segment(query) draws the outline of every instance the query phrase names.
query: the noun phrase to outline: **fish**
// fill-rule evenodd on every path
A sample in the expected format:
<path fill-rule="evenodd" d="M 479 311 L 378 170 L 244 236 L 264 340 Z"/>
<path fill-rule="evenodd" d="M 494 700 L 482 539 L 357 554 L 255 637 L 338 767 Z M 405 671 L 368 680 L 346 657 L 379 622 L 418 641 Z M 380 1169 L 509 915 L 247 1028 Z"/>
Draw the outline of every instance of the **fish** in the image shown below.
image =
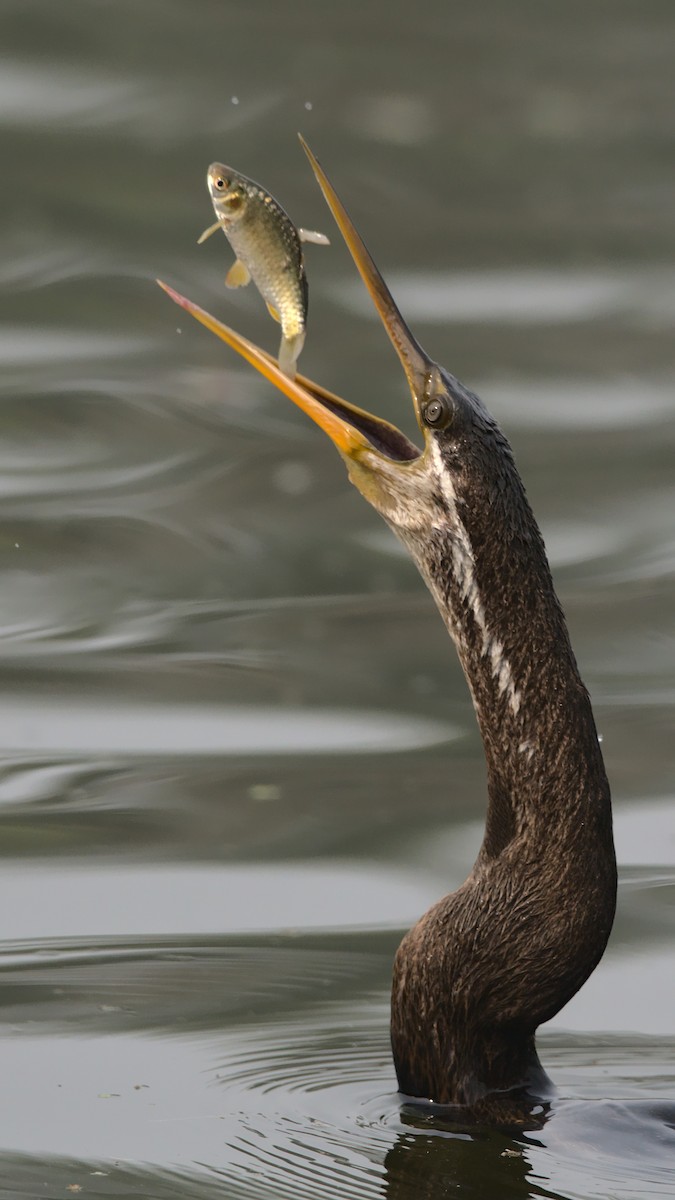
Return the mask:
<path fill-rule="evenodd" d="M 225 277 L 226 286 L 233 288 L 246 286 L 252 279 L 263 298 L 273 319 L 281 325 L 282 334 L 278 357 L 279 368 L 291 379 L 295 378 L 297 362 L 305 341 L 308 306 L 308 289 L 302 243 L 329 244 L 329 239 L 323 234 L 296 227 L 278 201 L 259 184 L 224 164 L 215 162 L 208 168 L 207 185 L 217 219 L 198 239 L 199 245 L 221 228 L 235 253 L 235 261 Z"/>

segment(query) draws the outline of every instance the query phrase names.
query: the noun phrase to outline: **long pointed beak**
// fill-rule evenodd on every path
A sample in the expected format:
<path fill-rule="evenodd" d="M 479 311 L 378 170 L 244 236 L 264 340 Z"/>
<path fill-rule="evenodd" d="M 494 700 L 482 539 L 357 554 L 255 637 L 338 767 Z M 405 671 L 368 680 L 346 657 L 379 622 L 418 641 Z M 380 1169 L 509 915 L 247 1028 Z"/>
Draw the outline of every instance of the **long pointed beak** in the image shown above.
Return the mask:
<path fill-rule="evenodd" d="M 342 454 L 348 458 L 357 458 L 361 452 L 376 450 L 397 461 L 409 461 L 419 457 L 419 449 L 394 425 L 351 404 L 303 376 L 299 375 L 293 380 L 280 370 L 275 360 L 265 352 L 162 281 L 156 280 L 160 287 L 181 307 L 243 357 L 309 416 L 331 439 Z"/>
<path fill-rule="evenodd" d="M 299 374 L 293 381 L 279 369 L 274 359 L 251 342 L 158 279 L 159 284 L 175 302 L 243 357 L 309 416 L 328 435 L 345 458 L 352 461 L 373 450 L 391 461 L 409 462 L 420 458 L 421 451 L 395 426 L 351 404 Z M 409 383 L 418 419 L 420 414 L 420 402 L 426 391 L 434 366 L 407 327 L 376 265 L 319 163 L 301 137 L 301 142 L 331 210 L 398 355 Z"/>
<path fill-rule="evenodd" d="M 414 337 L 402 316 L 377 266 L 325 172 L 300 133 L 298 136 L 328 205 L 382 321 L 404 369 L 419 417 L 418 401 L 425 389 L 425 381 L 435 366 Z"/>

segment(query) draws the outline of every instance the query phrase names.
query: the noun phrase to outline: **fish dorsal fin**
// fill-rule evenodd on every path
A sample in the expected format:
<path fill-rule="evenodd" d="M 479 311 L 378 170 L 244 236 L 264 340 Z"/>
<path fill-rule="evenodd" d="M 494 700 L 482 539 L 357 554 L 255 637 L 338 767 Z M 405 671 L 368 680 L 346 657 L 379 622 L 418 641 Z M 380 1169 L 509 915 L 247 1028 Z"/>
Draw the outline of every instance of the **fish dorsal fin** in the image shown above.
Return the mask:
<path fill-rule="evenodd" d="M 228 272 L 225 279 L 225 283 L 228 288 L 236 288 L 245 286 L 249 283 L 251 278 L 249 270 L 241 260 L 237 259 Z"/>
<path fill-rule="evenodd" d="M 266 301 L 268 310 L 273 319 L 278 323 L 280 323 L 281 319 L 278 311 L 273 305 Z"/>
<path fill-rule="evenodd" d="M 306 230 L 302 228 L 297 230 L 301 242 L 311 243 L 319 245 L 330 245 L 329 237 L 317 231 Z"/>
<path fill-rule="evenodd" d="M 197 244 L 201 244 L 205 241 L 222 226 L 220 221 L 216 221 L 213 225 L 209 227 L 202 233 L 198 239 Z"/>

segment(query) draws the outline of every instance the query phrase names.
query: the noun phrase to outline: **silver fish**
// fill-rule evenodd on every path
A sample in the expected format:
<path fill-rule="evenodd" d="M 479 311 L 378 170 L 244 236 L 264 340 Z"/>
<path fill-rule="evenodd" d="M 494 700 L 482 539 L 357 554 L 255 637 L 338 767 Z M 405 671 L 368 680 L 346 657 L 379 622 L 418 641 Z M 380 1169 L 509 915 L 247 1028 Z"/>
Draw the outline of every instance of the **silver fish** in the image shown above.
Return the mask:
<path fill-rule="evenodd" d="M 221 228 L 237 256 L 225 279 L 226 286 L 234 288 L 245 286 L 253 279 L 273 318 L 281 324 L 282 335 L 278 358 L 279 368 L 291 378 L 295 378 L 296 364 L 305 340 L 308 303 L 308 291 L 302 243 L 329 244 L 326 235 L 296 228 L 280 204 L 259 184 L 222 163 L 213 163 L 207 171 L 207 185 L 218 220 L 199 237 L 199 244 Z"/>

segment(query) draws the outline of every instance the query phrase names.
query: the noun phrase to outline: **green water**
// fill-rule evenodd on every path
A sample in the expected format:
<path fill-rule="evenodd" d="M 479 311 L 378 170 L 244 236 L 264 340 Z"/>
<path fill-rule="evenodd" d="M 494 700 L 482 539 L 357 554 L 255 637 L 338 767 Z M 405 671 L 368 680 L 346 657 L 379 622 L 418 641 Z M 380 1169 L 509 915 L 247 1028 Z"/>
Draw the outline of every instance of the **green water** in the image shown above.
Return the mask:
<path fill-rule="evenodd" d="M 0 45 L 0 118 L 4 171 L 0 256 L 0 563 L 0 914 L 0 1197 L 212 1197 L 564 1198 L 672 1196 L 675 1185 L 675 1028 L 674 613 L 675 233 L 672 78 L 675 12 L 668 3 L 366 3 L 5 0 Z M 212 216 L 203 173 L 218 158 L 265 182 L 300 224 L 331 233 L 331 249 L 307 248 L 312 308 L 302 371 L 415 433 L 407 389 L 295 140 L 298 128 L 321 156 L 424 347 L 483 396 L 508 433 L 544 534 L 583 676 L 591 691 L 614 795 L 621 888 L 616 928 L 602 966 L 540 1037 L 541 1058 L 560 1089 L 556 1111 L 543 1128 L 517 1137 L 488 1130 L 464 1133 L 400 1107 L 387 1041 L 390 958 L 401 933 L 438 896 L 464 879 L 480 841 L 485 802 L 482 752 L 466 684 L 433 605 L 408 559 L 351 486 L 327 438 L 158 292 L 158 274 L 274 352 L 279 335 L 253 290 L 226 293 L 222 281 L 232 258 L 222 237 L 195 245 Z"/>

